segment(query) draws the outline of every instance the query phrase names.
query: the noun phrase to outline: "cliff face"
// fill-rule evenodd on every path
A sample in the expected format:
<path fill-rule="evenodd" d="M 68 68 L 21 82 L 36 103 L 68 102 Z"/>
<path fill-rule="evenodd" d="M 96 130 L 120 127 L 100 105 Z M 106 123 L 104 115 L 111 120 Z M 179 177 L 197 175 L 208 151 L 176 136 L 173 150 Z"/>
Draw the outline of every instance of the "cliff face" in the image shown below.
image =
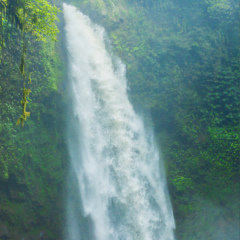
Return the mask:
<path fill-rule="evenodd" d="M 142 113 L 146 121 L 152 122 L 165 163 L 169 187 L 177 226 L 176 230 L 178 239 L 201 239 L 206 240 L 221 239 L 239 239 L 238 217 L 239 157 L 240 152 L 239 145 L 239 34 L 239 4 L 237 0 L 199 1 L 155 0 L 157 1 L 118 0 L 74 1 L 68 1 L 80 8 L 82 12 L 90 16 L 91 20 L 103 26 L 106 30 L 112 45 L 111 51 L 119 57 L 126 65 L 129 95 L 136 110 Z"/>
<path fill-rule="evenodd" d="M 62 226 L 61 226 L 64 210 L 62 202 L 63 188 L 63 176 L 66 172 L 67 154 L 64 137 L 64 108 L 63 98 L 65 89 L 62 83 L 65 76 L 65 68 L 62 57 L 56 47 L 60 45 L 48 41 L 45 43 L 36 42 L 28 35 L 28 41 L 26 63 L 26 71 L 27 78 L 25 82 L 25 88 L 31 90 L 27 100 L 27 111 L 30 112 L 30 116 L 25 123 L 23 127 L 20 125 L 16 126 L 16 123 L 22 112 L 21 105 L 23 86 L 23 78 L 20 73 L 19 66 L 22 47 L 20 33 L 5 21 L 5 32 L 11 35 L 5 45 L 1 50 L 2 55 L 0 73 L 0 107 L 1 111 L 0 122 L 0 231 L 0 239 L 20 239 L 29 236 L 39 239 L 40 233 L 50 239 L 60 239 Z M 31 84 L 28 78 L 30 74 L 31 78 Z"/>
<path fill-rule="evenodd" d="M 237 235 L 238 204 L 239 168 L 239 35 L 238 27 L 239 19 L 237 1 L 233 0 L 209 1 L 180 1 L 175 0 L 155 1 L 116 0 L 80 1 L 70 1 L 100 25 L 104 26 L 112 43 L 112 51 L 120 57 L 126 65 L 130 97 L 136 109 L 146 113 L 146 119 L 151 116 L 157 138 L 164 157 L 177 226 L 178 239 L 213 239 L 219 235 L 219 228 L 226 235 L 233 225 L 233 240 Z M 31 90 L 27 105 L 30 116 L 23 127 L 15 125 L 21 114 L 21 105 L 23 82 L 19 69 L 22 46 L 19 33 L 5 21 L 5 34 L 10 36 L 1 48 L 0 83 L 0 239 L 39 239 L 42 235 L 48 239 L 62 239 L 64 227 L 64 184 L 67 168 L 68 156 L 65 143 L 64 131 L 67 112 L 65 105 L 66 100 L 65 67 L 66 58 L 63 53 L 64 31 L 62 26 L 58 44 L 35 42 L 28 36 L 27 73 L 31 73 L 32 83 L 26 82 L 26 88 Z M 51 0 L 60 7 L 61 1 Z"/>

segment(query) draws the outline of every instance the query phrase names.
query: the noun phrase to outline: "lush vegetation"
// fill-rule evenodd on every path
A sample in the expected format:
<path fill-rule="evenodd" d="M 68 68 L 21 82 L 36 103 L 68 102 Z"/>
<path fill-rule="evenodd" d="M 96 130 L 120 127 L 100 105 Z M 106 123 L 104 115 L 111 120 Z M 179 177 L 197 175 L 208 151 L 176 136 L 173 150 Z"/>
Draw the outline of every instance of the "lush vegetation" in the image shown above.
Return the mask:
<path fill-rule="evenodd" d="M 8 43 L 12 35 L 9 32 L 7 36 L 5 32 L 8 32 L 9 25 L 12 25 L 21 30 L 22 36 L 22 49 L 20 67 L 20 71 L 23 78 L 23 94 L 21 103 L 22 107 L 22 113 L 20 117 L 17 122 L 17 125 L 21 123 L 22 127 L 29 116 L 30 116 L 30 112 L 26 112 L 28 100 L 27 99 L 31 91 L 25 87 L 25 81 L 27 76 L 26 69 L 26 64 L 27 46 L 29 41 L 26 37 L 26 33 L 31 32 L 33 36 L 35 36 L 37 40 L 47 41 L 45 36 L 50 36 L 52 40 L 56 40 L 56 35 L 58 31 L 55 21 L 57 20 L 57 15 L 58 9 L 54 6 L 50 5 L 46 0 L 44 1 L 34 0 L 36 1 L 16 0 L 12 1 L 4 0 L 0 0 L 0 6 L 1 22 L 0 26 L 1 34 L 1 49 L 3 52 L 3 49 L 6 44 L 6 39 L 8 39 Z M 28 76 L 29 83 L 31 83 L 31 74 L 29 71 Z"/>
<path fill-rule="evenodd" d="M 167 175 L 177 226 L 176 232 L 179 239 L 193 240 L 198 239 L 238 239 L 238 216 L 239 162 L 239 92 L 239 2 L 235 0 L 181 1 L 173 0 L 139 1 L 135 0 L 121 1 L 82 1 L 81 7 L 91 18 L 105 27 L 112 41 L 114 51 L 125 63 L 127 67 L 127 75 L 130 88 L 129 93 L 136 109 L 148 118 L 152 118 L 156 135 L 160 144 L 166 164 Z M 79 6 L 79 0 L 74 3 Z"/>
<path fill-rule="evenodd" d="M 239 2 L 235 0 L 180 0 L 83 0 L 67 1 L 79 7 L 96 22 L 104 26 L 112 42 L 112 51 L 120 57 L 126 65 L 129 85 L 129 94 L 136 110 L 146 117 L 146 121 L 152 122 L 165 162 L 169 187 L 177 226 L 176 231 L 179 240 L 206 240 L 224 239 L 238 240 L 238 225 L 239 212 L 238 205 L 239 175 L 239 95 L 239 81 L 240 77 L 239 66 Z M 63 134 L 63 88 L 61 82 L 64 76 L 64 66 L 60 51 L 50 39 L 55 39 L 57 31 L 54 24 L 58 10 L 45 0 L 10 0 L 0 0 L 1 29 L 0 108 L 0 223 L 19 233 L 36 234 L 42 231 L 47 232 L 52 239 L 59 239 L 61 226 L 61 204 L 54 204 L 59 201 L 63 182 L 66 153 Z M 20 103 L 24 78 L 28 79 L 30 72 L 32 84 L 26 82 L 31 89 L 27 106 L 32 115 L 25 123 L 24 129 L 15 125 L 21 111 Z M 27 41 L 26 76 L 19 69 L 23 56 L 25 43 Z"/>
<path fill-rule="evenodd" d="M 19 239 L 29 236 L 37 238 L 42 231 L 50 239 L 55 239 L 61 236 L 61 230 L 62 216 L 58 212 L 63 212 L 62 203 L 62 181 L 64 174 L 64 164 L 67 157 L 63 134 L 62 94 L 59 87 L 64 78 L 64 70 L 60 51 L 57 50 L 55 42 L 58 30 L 54 22 L 57 18 L 58 9 L 45 1 L 9 1 L 1 0 L 0 16 L 1 20 L 0 32 L 1 45 L 0 49 L 1 57 L 0 74 L 1 78 L 0 85 L 0 212 L 0 239 Z M 25 123 L 23 127 L 15 125 L 22 111 L 22 118 L 26 111 L 26 102 L 31 115 Z"/>

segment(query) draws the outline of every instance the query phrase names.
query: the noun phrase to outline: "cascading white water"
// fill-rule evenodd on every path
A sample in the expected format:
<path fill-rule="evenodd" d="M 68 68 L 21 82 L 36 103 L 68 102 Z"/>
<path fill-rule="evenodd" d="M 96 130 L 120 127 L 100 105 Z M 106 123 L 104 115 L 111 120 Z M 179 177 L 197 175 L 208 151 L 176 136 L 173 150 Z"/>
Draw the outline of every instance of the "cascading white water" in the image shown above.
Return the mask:
<path fill-rule="evenodd" d="M 66 35 L 69 58 L 69 77 L 73 108 L 73 116 L 68 116 L 71 120 L 70 133 L 68 143 L 72 167 L 77 183 L 70 182 L 69 186 L 75 194 L 69 193 L 67 213 L 67 233 L 66 240 L 164 240 L 174 240 L 173 230 L 175 226 L 170 203 L 168 197 L 163 170 L 159 168 L 160 162 L 158 153 L 151 134 L 146 134 L 142 121 L 135 113 L 127 97 L 127 88 L 125 76 L 125 66 L 118 60 L 110 55 L 106 49 L 106 36 L 103 28 L 92 23 L 88 17 L 84 15 L 74 7 L 64 4 L 64 13 L 66 25 Z M 74 196 L 79 193 L 80 198 L 74 201 Z"/>

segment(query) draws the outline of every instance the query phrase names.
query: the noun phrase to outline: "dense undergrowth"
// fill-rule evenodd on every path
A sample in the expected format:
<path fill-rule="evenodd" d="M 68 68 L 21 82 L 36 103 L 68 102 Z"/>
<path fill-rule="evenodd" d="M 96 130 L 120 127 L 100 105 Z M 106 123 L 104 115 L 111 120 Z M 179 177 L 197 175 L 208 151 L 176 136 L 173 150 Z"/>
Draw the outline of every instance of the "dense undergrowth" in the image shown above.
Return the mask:
<path fill-rule="evenodd" d="M 117 1 L 102 0 L 76 1 L 68 1 L 77 6 L 95 22 L 105 27 L 112 44 L 112 52 L 120 57 L 126 65 L 130 98 L 136 109 L 148 120 L 150 115 L 165 163 L 170 193 L 176 221 L 176 239 L 187 240 L 213 240 L 226 239 L 237 240 L 239 236 L 238 212 L 239 166 L 239 42 L 239 6 L 236 0 L 181 1 L 173 0 L 139 1 L 135 0 Z M 64 120 L 63 100 L 65 92 L 62 82 L 65 73 L 61 50 L 53 43 L 49 41 L 45 43 L 36 42 L 28 35 L 29 40 L 27 61 L 29 72 L 32 72 L 32 84 L 27 107 L 31 114 L 24 127 L 16 127 L 16 122 L 19 116 L 22 84 L 19 68 L 22 48 L 20 33 L 8 25 L 6 29 L 11 37 L 2 51 L 0 93 L 0 211 L 0 223 L 5 225 L 14 232 L 31 235 L 46 232 L 50 239 L 60 239 L 63 209 L 61 203 L 63 183 L 67 156 L 64 139 Z M 52 1 L 60 5 L 60 1 Z"/>
<path fill-rule="evenodd" d="M 129 87 L 129 94 L 137 111 L 144 115 L 152 118 L 154 128 L 165 162 L 169 187 L 177 226 L 176 231 L 177 238 L 189 240 L 200 239 L 239 239 L 238 213 L 239 165 L 239 78 L 239 3 L 233 0 L 205 1 L 177 1 L 173 0 L 145 1 L 100 1 L 71 1 L 78 6 L 96 22 L 104 26 L 112 42 L 113 50 L 126 64 Z"/>
<path fill-rule="evenodd" d="M 45 42 L 34 41 L 36 38 L 26 33 L 25 40 L 27 43 L 27 52 L 25 62 L 25 69 L 27 77 L 25 81 L 25 87 L 32 90 L 27 99 L 27 111 L 31 112 L 23 127 L 15 124 L 22 111 L 20 103 L 22 99 L 24 78 L 19 69 L 23 49 L 22 32 L 18 29 L 5 17 L 3 24 L 4 43 L 1 47 L 0 84 L 0 207 L 0 239 L 27 239 L 33 237 L 37 240 L 41 232 L 50 239 L 57 239 L 63 234 L 61 229 L 64 209 L 62 205 L 63 177 L 65 174 L 64 164 L 66 163 L 67 155 L 64 137 L 64 126 L 63 96 L 64 90 L 61 86 L 65 76 L 63 60 L 59 49 L 59 45 L 52 41 L 47 36 Z M 31 81 L 27 78 L 31 74 Z"/>

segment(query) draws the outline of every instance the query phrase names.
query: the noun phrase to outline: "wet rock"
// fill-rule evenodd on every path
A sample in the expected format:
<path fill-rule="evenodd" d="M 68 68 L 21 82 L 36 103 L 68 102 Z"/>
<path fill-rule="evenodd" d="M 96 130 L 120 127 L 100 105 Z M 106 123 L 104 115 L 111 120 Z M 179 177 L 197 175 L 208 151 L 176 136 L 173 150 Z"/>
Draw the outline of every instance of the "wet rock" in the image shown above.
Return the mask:
<path fill-rule="evenodd" d="M 10 233 L 8 229 L 5 225 L 1 224 L 0 225 L 0 238 L 4 238 L 9 239 L 11 237 Z"/>

